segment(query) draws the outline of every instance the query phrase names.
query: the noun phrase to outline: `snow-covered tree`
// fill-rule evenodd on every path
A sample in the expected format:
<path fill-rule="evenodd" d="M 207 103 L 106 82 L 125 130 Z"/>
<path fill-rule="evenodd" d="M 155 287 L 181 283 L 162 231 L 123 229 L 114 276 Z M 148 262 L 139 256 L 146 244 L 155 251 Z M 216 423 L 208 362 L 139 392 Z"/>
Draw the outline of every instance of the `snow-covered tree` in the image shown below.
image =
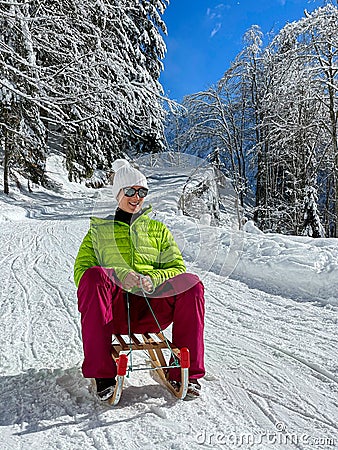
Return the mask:
<path fill-rule="evenodd" d="M 262 35 L 260 29 L 254 25 L 245 36 L 245 47 L 215 87 L 211 87 L 206 91 L 187 96 L 184 100 L 183 105 L 187 111 L 185 116 L 190 125 L 184 127 L 178 138 L 181 142 L 180 147 L 185 151 L 206 157 L 210 160 L 217 159 L 217 166 L 232 178 L 242 206 L 249 184 L 249 151 L 258 143 L 259 139 L 257 128 L 259 101 L 259 80 L 260 74 L 259 59 L 262 43 Z"/>
<path fill-rule="evenodd" d="M 44 174 L 46 149 L 46 131 L 40 117 L 41 95 L 39 89 L 40 75 L 32 42 L 32 37 L 30 24 L 32 19 L 30 5 L 26 2 L 9 2 L 0 4 L 0 25 L 2 32 L 0 36 L 0 66 L 1 70 L 0 81 L 0 129 L 1 147 L 3 155 L 4 177 L 4 192 L 8 194 L 9 190 L 9 176 L 15 176 L 14 171 L 18 172 L 33 182 L 42 183 Z"/>
<path fill-rule="evenodd" d="M 314 182 L 316 159 L 316 153 L 319 136 L 319 130 L 317 118 L 318 110 L 318 104 L 313 95 L 306 68 L 298 64 L 298 59 L 286 54 L 277 52 L 272 58 L 270 53 L 270 82 L 262 104 L 263 120 L 260 126 L 264 130 L 265 140 L 265 149 L 264 162 L 266 183 L 260 186 L 266 203 L 257 203 L 257 221 L 263 229 L 270 229 L 274 231 L 298 233 L 298 229 L 301 224 L 301 211 L 300 207 L 305 186 Z"/>
<path fill-rule="evenodd" d="M 266 184 L 266 167 L 265 163 L 266 157 L 267 139 L 265 133 L 265 129 L 262 125 L 264 118 L 264 111 L 262 105 L 269 82 L 269 71 L 266 69 L 262 55 L 263 51 L 263 33 L 258 25 L 252 25 L 243 36 L 244 47 L 236 59 L 239 70 L 241 93 L 239 100 L 245 119 L 245 132 L 243 132 L 245 152 L 246 175 L 248 187 L 254 188 L 256 197 L 255 202 L 257 208 L 256 213 L 266 204 L 266 200 L 264 187 Z"/>
<path fill-rule="evenodd" d="M 307 187 L 305 192 L 304 203 L 304 212 L 303 216 L 304 220 L 303 225 L 303 234 L 309 236 L 316 238 L 325 237 L 325 232 L 323 227 L 318 213 L 317 204 L 318 199 L 316 191 L 313 187 Z"/>
<path fill-rule="evenodd" d="M 269 137 L 268 147 L 269 163 L 266 168 L 270 178 L 267 186 L 270 210 L 269 216 L 263 210 L 261 226 L 279 231 L 287 229 L 296 234 L 302 225 L 302 214 L 301 209 L 303 194 L 306 186 L 316 186 L 319 172 L 330 156 L 332 163 L 330 170 L 336 193 L 337 151 L 337 79 L 338 9 L 329 4 L 299 21 L 286 25 L 278 34 L 265 52 L 266 66 L 270 70 L 271 78 L 264 106 L 264 126 Z M 327 215 L 334 216 L 335 211 L 330 211 Z"/>

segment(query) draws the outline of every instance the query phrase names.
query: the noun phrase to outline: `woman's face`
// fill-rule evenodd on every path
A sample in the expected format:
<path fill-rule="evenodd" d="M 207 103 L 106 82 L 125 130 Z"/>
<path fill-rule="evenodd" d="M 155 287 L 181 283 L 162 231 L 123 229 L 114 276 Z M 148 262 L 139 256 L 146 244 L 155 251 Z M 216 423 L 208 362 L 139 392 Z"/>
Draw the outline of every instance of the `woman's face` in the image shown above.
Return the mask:
<path fill-rule="evenodd" d="M 139 212 L 142 208 L 143 202 L 144 202 L 144 198 L 140 198 L 137 192 L 135 195 L 131 197 L 127 197 L 124 193 L 124 192 L 121 188 L 121 190 L 118 196 L 118 204 L 119 208 L 126 212 L 134 214 Z M 132 186 L 133 188 L 138 189 L 142 186 Z"/>

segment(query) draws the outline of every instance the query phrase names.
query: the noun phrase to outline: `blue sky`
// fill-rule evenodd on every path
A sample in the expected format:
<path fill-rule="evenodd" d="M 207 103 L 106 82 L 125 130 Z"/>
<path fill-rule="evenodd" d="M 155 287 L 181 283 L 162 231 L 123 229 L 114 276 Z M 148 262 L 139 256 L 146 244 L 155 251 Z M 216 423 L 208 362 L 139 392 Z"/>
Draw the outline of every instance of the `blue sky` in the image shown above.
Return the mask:
<path fill-rule="evenodd" d="M 183 96 L 206 89 L 219 80 L 242 48 L 242 39 L 244 32 L 254 24 L 259 25 L 264 33 L 281 29 L 286 23 L 298 20 L 303 17 L 305 8 L 310 12 L 323 4 L 324 0 L 217 0 L 171 0 L 164 15 L 164 19 L 168 29 L 168 34 L 165 38 L 167 52 L 164 62 L 164 70 L 160 79 L 166 94 L 171 98 L 181 102 Z"/>

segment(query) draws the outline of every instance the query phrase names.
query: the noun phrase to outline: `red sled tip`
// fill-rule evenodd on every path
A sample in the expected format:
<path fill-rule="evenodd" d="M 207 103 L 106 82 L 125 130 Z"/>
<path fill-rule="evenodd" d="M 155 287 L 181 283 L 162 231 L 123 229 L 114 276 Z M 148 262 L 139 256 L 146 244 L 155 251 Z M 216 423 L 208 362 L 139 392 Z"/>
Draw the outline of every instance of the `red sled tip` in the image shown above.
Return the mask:
<path fill-rule="evenodd" d="M 180 364 L 182 369 L 189 368 L 190 366 L 190 353 L 188 348 L 184 347 L 185 348 L 180 349 L 180 356 L 179 354 L 180 360 Z"/>
<path fill-rule="evenodd" d="M 125 376 L 126 374 L 128 362 L 128 358 L 127 355 L 123 354 L 122 353 L 116 361 L 117 365 L 117 375 L 121 376 Z"/>

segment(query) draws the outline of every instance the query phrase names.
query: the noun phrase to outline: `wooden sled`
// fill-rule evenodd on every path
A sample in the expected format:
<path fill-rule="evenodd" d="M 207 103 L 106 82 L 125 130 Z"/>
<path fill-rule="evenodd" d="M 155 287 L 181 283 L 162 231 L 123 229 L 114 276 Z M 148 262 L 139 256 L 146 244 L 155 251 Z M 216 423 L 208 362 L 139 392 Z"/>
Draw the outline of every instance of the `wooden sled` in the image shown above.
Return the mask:
<path fill-rule="evenodd" d="M 111 354 L 117 365 L 117 371 L 116 384 L 114 392 L 108 403 L 113 406 L 117 405 L 121 397 L 124 383 L 124 378 L 127 372 L 128 362 L 128 356 L 124 352 L 143 350 L 147 352 L 150 358 L 151 365 L 156 371 L 164 385 L 178 398 L 182 399 L 186 396 L 188 388 L 190 360 L 189 350 L 186 348 L 179 349 L 164 337 L 163 333 L 148 333 L 142 334 L 142 342 L 134 333 L 130 336 L 118 335 L 113 335 L 114 339 L 112 345 Z M 166 378 L 165 368 L 169 368 L 163 353 L 163 349 L 168 349 L 168 344 L 172 351 L 179 361 L 181 370 L 181 381 L 179 390 L 175 389 Z"/>

